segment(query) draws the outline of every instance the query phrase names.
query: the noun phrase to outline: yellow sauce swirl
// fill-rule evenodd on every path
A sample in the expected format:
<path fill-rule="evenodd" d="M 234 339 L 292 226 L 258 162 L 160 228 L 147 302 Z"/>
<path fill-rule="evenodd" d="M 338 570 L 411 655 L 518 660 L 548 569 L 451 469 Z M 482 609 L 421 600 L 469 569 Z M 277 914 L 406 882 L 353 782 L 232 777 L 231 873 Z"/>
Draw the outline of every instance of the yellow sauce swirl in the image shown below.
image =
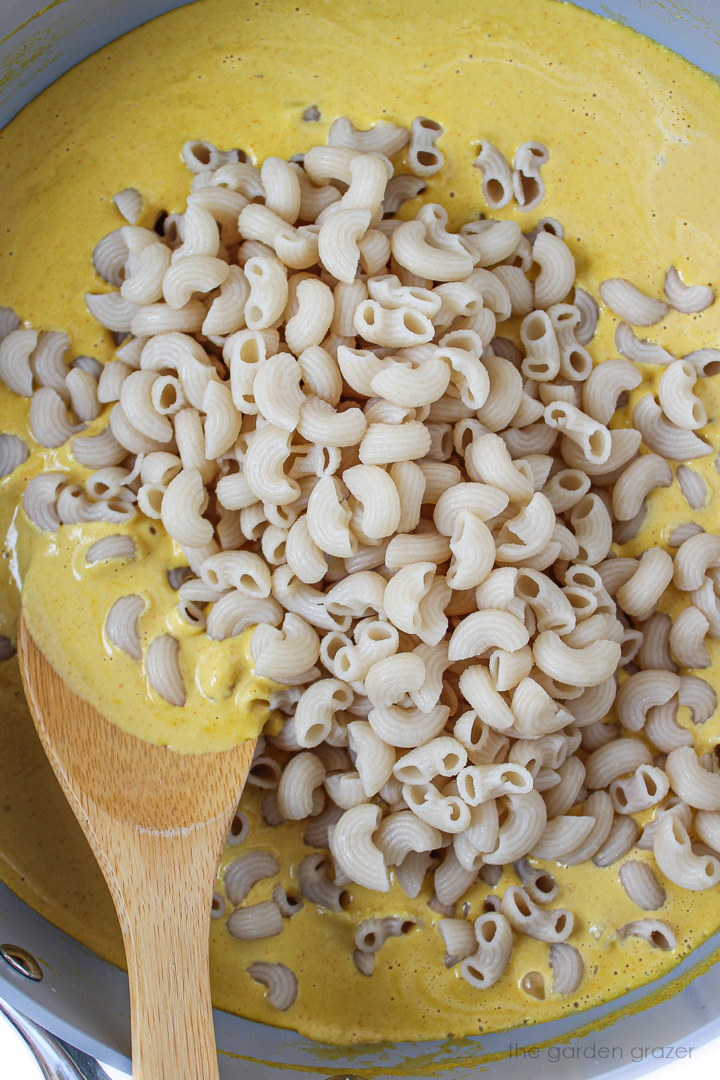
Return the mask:
<path fill-rule="evenodd" d="M 605 277 L 624 276 L 656 296 L 671 262 L 693 283 L 713 280 L 720 232 L 720 91 L 709 78 L 645 38 L 553 0 L 448 0 L 440 7 L 432 0 L 265 0 L 261 5 L 233 0 L 202 0 L 142 27 L 83 62 L 32 103 L 0 135 L 0 194 L 7 231 L 0 252 L 0 299 L 38 329 L 67 329 L 74 352 L 110 359 L 112 343 L 84 309 L 83 293 L 102 290 L 88 258 L 97 239 L 121 223 L 110 197 L 130 185 L 145 198 L 141 224 L 151 227 L 160 210 L 181 210 L 190 182 L 178 152 L 185 139 L 203 137 L 222 147 L 240 146 L 259 160 L 270 154 L 289 156 L 323 140 L 332 118 L 348 113 L 360 128 L 386 118 L 407 124 L 418 114 L 443 122 L 446 165 L 423 197 L 447 205 L 454 226 L 482 212 L 480 173 L 471 167 L 478 139 L 489 139 L 510 156 L 524 139 L 541 139 L 551 148 L 547 197 L 540 210 L 520 220 L 527 230 L 541 214 L 559 217 L 577 259 L 580 284 L 594 294 Z M 415 901 L 396 887 L 385 897 L 352 886 L 347 909 L 334 915 L 307 904 L 278 937 L 254 943 L 232 940 L 222 918 L 212 922 L 211 961 L 215 1005 L 332 1042 L 430 1038 L 492 1030 L 567 1015 L 660 976 L 717 927 L 717 893 L 686 893 L 664 880 L 668 900 L 656 915 L 676 929 L 679 945 L 667 954 L 636 939 L 619 941 L 615 928 L 642 915 L 619 886 L 617 868 L 550 867 L 562 886 L 558 903 L 577 915 L 573 942 L 584 956 L 587 977 L 576 995 L 552 995 L 547 944 L 518 938 L 509 969 L 492 991 L 476 992 L 443 965 L 444 951 L 427 886 Z M 168 539 L 140 520 L 124 529 L 99 525 L 64 527 L 58 535 L 40 534 L 15 507 L 28 477 L 51 467 L 84 475 L 67 452 L 35 449 L 29 460 L 1 483 L 0 530 L 7 538 L 0 568 L 0 633 L 13 637 L 20 580 L 33 634 L 74 686 L 116 722 L 138 735 L 188 751 L 218 748 L 259 730 L 265 711 L 248 703 L 267 696 L 268 684 L 250 678 L 246 639 L 212 643 L 176 619 L 165 570 L 182 562 Z M 105 885 L 41 753 L 21 697 L 15 661 L 1 665 L 0 771 L 5 796 L 0 822 L 0 875 L 40 912 L 102 955 L 122 964 L 120 937 Z M 134 591 L 147 599 L 142 635 L 168 629 L 180 634 L 189 703 L 180 711 L 149 695 L 140 667 L 107 646 L 100 628 L 113 598 Z M 710 488 L 707 509 L 691 515 L 677 484 L 651 495 L 646 526 L 621 554 L 666 541 L 672 526 L 692 518 L 713 530 L 720 482 L 712 455 L 694 464 Z M 248 791 L 242 802 L 253 826 L 246 845 L 276 852 L 287 889 L 297 893 L 297 863 L 308 851 L 299 824 L 270 829 L 260 820 L 258 792 Z M 382 946 L 372 979 L 359 976 L 352 962 L 354 928 L 361 918 L 388 912 L 413 919 L 417 929 Z M 679 356 L 720 338 L 720 303 L 696 317 L 671 314 L 653 333 Z M 290 1012 L 276 1014 L 245 969 L 258 959 L 284 962 L 296 972 L 301 990 Z M 139 548 L 135 561 L 84 567 L 84 550 L 101 535 L 129 531 Z M 31 444 L 27 400 L 0 392 L 0 427 Z M 717 378 L 698 387 L 711 419 L 704 433 L 718 446 L 720 415 Z M 599 361 L 615 354 L 613 317 L 604 312 L 591 351 Z M 715 746 L 720 738 L 718 716 L 693 731 L 700 752 Z M 545 976 L 546 1000 L 529 998 L 518 984 L 533 969 Z M 470 892 L 470 915 L 478 915 L 487 887 L 481 884 Z M 712 668 L 699 674 L 718 685 L 718 644 L 711 641 Z M 273 880 L 256 885 L 249 901 L 269 898 Z M 659 370 L 647 368 L 637 396 L 656 383 Z M 311 104 L 321 111 L 319 123 L 301 119 Z M 679 611 L 680 600 L 670 593 L 662 609 Z M 508 869 L 499 888 L 516 882 Z M 510 206 L 499 216 L 520 218 Z M 239 852 L 228 848 L 222 866 Z"/>

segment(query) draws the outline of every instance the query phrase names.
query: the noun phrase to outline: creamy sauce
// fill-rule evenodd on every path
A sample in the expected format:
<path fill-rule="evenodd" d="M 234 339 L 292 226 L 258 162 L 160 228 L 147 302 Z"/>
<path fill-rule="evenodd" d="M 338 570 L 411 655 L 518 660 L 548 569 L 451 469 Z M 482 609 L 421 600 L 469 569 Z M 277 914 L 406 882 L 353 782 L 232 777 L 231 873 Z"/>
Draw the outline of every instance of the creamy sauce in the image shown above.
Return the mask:
<path fill-rule="evenodd" d="M 716 185 L 720 169 L 720 98 L 716 84 L 680 59 L 626 29 L 549 0 L 446 0 L 441 9 L 431 0 L 274 1 L 204 0 L 161 18 L 105 48 L 63 77 L 0 133 L 0 196 L 7 230 L 0 254 L 0 299 L 36 328 L 69 330 L 74 353 L 111 358 L 112 343 L 84 309 L 83 293 L 101 290 L 88 256 L 98 238 L 121 223 L 110 197 L 128 185 L 141 190 L 146 204 L 140 224 L 151 227 L 159 211 L 181 209 L 190 182 L 178 150 L 192 136 L 247 150 L 259 161 L 269 154 L 291 155 L 323 140 L 330 120 L 346 113 L 362 128 L 381 118 L 407 123 L 419 113 L 443 122 L 446 165 L 424 196 L 447 205 L 455 226 L 482 211 L 479 172 L 471 168 L 476 141 L 487 137 L 510 156 L 518 142 L 537 137 L 551 146 L 547 200 L 522 226 L 547 213 L 561 219 L 578 262 L 580 283 L 594 294 L 603 277 L 626 276 L 655 295 L 671 262 L 692 282 L 713 281 L 720 224 Z M 679 949 L 666 954 L 636 939 L 619 942 L 615 928 L 642 915 L 618 884 L 617 867 L 552 867 L 563 888 L 557 904 L 573 909 L 587 976 L 578 994 L 535 1001 L 518 988 L 524 974 L 539 970 L 550 987 L 547 945 L 518 936 L 509 969 L 492 991 L 476 992 L 443 964 L 444 950 L 426 889 L 411 902 L 396 885 L 384 898 L 352 886 L 346 911 L 322 914 L 307 904 L 275 939 L 246 943 L 229 938 L 222 918 L 211 924 L 211 962 L 215 1005 L 332 1042 L 430 1038 L 486 1031 L 567 1015 L 660 976 L 718 926 L 717 892 L 686 894 L 663 879 L 668 901 L 656 914 L 676 929 Z M 98 537 L 121 529 L 99 525 L 65 528 L 59 536 L 40 535 L 15 507 L 27 478 L 44 468 L 80 470 L 64 449 L 38 452 L 1 485 L 0 527 L 7 540 L 0 569 L 0 633 L 13 637 L 20 580 L 33 633 L 73 686 L 119 724 L 142 737 L 189 751 L 230 745 L 263 725 L 268 683 L 250 678 L 245 639 L 214 644 L 177 620 L 165 571 L 182 561 L 167 538 L 147 523 L 130 526 L 141 556 L 132 562 L 84 567 L 84 551 Z M 0 875 L 12 888 L 43 914 L 101 955 L 122 964 L 121 939 L 105 884 L 37 743 L 20 691 L 15 661 L 0 666 L 0 768 L 5 796 L 0 817 Z M 148 600 L 141 633 L 150 637 L 162 626 L 181 636 L 189 705 L 178 711 L 149 694 L 140 668 L 105 643 L 100 628 L 112 599 L 136 591 Z M 691 516 L 677 483 L 651 497 L 646 527 L 621 555 L 665 540 L 673 525 L 692 518 L 713 529 L 720 480 L 710 456 L 695 464 L 711 490 L 707 509 Z M 301 824 L 269 829 L 260 820 L 258 794 L 249 790 L 242 800 L 253 826 L 244 847 L 226 849 L 223 867 L 242 850 L 264 847 L 278 854 L 287 891 L 297 892 L 296 865 L 306 853 Z M 350 958 L 358 920 L 386 912 L 416 921 L 415 930 L 382 946 L 371 980 L 358 975 Z M 680 355 L 720 337 L 720 303 L 698 316 L 670 315 L 651 335 Z M 277 1014 L 244 969 L 256 959 L 281 961 L 297 972 L 298 1001 L 288 1013 Z M 0 428 L 31 442 L 25 400 L 0 393 Z M 720 442 L 718 379 L 708 379 L 698 387 L 711 419 L 704 434 Z M 604 315 L 591 349 L 597 361 L 614 354 L 614 320 Z M 692 733 L 701 752 L 720 741 L 720 724 L 716 716 Z M 699 674 L 718 685 L 718 643 L 709 643 L 714 667 Z M 487 886 L 478 885 L 470 897 L 471 917 L 479 914 Z M 277 879 L 258 883 L 248 901 L 267 899 Z M 320 108 L 321 122 L 301 120 L 310 105 Z M 654 384 L 658 372 L 648 368 L 639 395 Z M 679 610 L 679 598 L 668 595 L 662 609 Z M 499 889 L 516 881 L 509 869 Z"/>

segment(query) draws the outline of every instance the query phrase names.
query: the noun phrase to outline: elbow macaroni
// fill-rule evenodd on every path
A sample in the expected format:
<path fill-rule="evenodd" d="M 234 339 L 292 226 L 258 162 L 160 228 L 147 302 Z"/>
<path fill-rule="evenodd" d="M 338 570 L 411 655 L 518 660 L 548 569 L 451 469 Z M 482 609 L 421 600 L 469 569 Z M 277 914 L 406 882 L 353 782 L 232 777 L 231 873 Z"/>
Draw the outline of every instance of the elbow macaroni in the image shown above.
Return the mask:
<path fill-rule="evenodd" d="M 256 675 L 275 680 L 273 706 L 286 725 L 260 746 L 250 781 L 265 788 L 267 821 L 312 819 L 305 832 L 333 853 L 302 860 L 299 887 L 305 898 L 337 912 L 345 883 L 386 892 L 391 866 L 408 895 L 418 896 L 425 875 L 432 872 L 437 905 L 454 904 L 478 876 L 527 857 L 610 865 L 630 852 L 639 831 L 628 815 L 658 807 L 644 838 L 664 875 L 690 889 L 708 888 L 720 879 L 720 860 L 692 849 L 685 819 L 664 809 L 674 797 L 696 812 L 696 834 L 717 851 L 718 779 L 696 752 L 693 733 L 676 720 L 681 706 L 702 724 L 716 707 L 711 686 L 677 670 L 707 664 L 706 636 L 720 635 L 718 537 L 673 523 L 674 557 L 661 546 L 611 559 L 611 544 L 629 536 L 656 488 L 672 483 L 671 462 L 706 456 L 712 448 L 695 433 L 708 419 L 697 387 L 716 361 L 709 355 L 676 358 L 618 328 L 620 359 L 590 367 L 597 304 L 575 284 L 576 263 L 559 224 L 547 218 L 524 236 L 517 222 L 480 220 L 451 233 L 445 209 L 429 202 L 407 221 L 388 217 L 423 187 L 414 177 L 395 176 L 388 158 L 406 146 L 410 168 L 425 177 L 440 168 L 440 124 L 417 117 L 411 132 L 390 123 L 359 131 L 344 117 L 331 127 L 330 144 L 291 162 L 269 157 L 258 169 L 197 140 L 184 153 L 195 179 L 187 209 L 161 234 L 127 225 L 97 246 L 94 259 L 111 292 L 87 297 L 88 309 L 111 332 L 132 335 L 107 366 L 67 364 L 68 339 L 14 326 L 0 345 L 0 376 L 10 389 L 30 399 L 30 426 L 37 441 L 51 449 L 71 438 L 75 459 L 95 472 L 79 485 L 71 475 L 49 472 L 29 480 L 22 503 L 34 528 L 107 520 L 116 530 L 87 547 L 84 565 L 143 556 L 121 527 L 134 514 L 161 521 L 191 567 L 174 600 L 177 616 L 217 642 L 254 627 L 249 650 Z M 520 877 L 475 924 L 449 918 L 440 923 L 448 955 L 472 986 L 491 986 L 508 966 L 514 929 L 552 944 L 553 993 L 573 993 L 582 979 L 582 958 L 567 944 L 573 916 L 543 907 L 556 893 L 554 879 L 526 863 Z M 143 597 L 118 599 L 104 621 L 107 642 L 142 667 L 152 690 L 179 709 L 191 698 L 192 676 L 180 635 L 151 631 Z M 495 147 L 483 141 L 477 161 L 487 205 L 532 208 L 542 197 L 545 147 L 524 143 L 511 168 Z M 241 908 L 253 883 L 278 871 L 266 852 L 228 873 L 229 931 L 242 939 L 278 934 L 293 905 L 280 887 L 273 900 Z M 617 278 L 601 283 L 603 302 L 634 325 L 651 325 L 668 307 Z M 630 859 L 618 871 L 628 897 L 644 910 L 656 910 L 665 894 L 647 864 Z M 255 964 L 249 969 L 279 1010 L 290 1007 L 298 989 L 288 968 Z M 664 364 L 656 392 L 633 397 L 633 429 L 616 424 L 622 396 L 640 389 L 637 363 Z M 669 274 L 665 294 L 675 310 L 699 310 L 709 297 Z M 0 473 L 7 476 L 28 458 L 24 441 L 9 432 L 0 437 Z M 683 464 L 675 473 L 691 509 L 705 505 L 710 485 Z M 355 957 L 364 954 L 398 928 L 369 920 L 361 926 Z M 656 610 L 671 581 L 689 600 L 675 620 Z M 511 316 L 518 318 L 520 346 L 496 332 Z M 653 938 L 644 919 L 618 931 Z M 81 434 L 108 403 L 109 419 Z"/>

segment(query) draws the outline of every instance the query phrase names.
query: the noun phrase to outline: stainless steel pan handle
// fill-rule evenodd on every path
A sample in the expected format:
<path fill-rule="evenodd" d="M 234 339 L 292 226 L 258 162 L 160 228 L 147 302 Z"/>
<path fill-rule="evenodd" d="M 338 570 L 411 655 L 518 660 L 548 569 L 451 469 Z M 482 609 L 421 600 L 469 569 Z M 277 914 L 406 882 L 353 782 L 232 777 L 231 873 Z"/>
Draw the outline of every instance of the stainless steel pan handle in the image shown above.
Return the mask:
<path fill-rule="evenodd" d="M 93 1059 L 68 1047 L 60 1040 L 1 1000 L 0 1011 L 17 1030 L 32 1052 L 46 1080 L 108 1080 L 107 1075 Z"/>

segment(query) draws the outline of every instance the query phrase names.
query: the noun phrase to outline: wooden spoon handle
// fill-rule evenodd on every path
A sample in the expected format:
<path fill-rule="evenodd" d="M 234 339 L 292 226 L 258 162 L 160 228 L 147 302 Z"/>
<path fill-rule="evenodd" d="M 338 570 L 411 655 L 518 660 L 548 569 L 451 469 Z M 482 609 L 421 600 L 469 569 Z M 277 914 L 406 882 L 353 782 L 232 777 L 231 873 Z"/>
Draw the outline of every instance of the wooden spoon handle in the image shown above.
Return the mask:
<path fill-rule="evenodd" d="M 187 755 L 135 739 L 104 719 L 91 705 L 76 696 L 39 650 L 22 618 L 18 630 L 18 647 L 25 690 L 37 730 L 56 775 L 86 835 L 110 888 L 121 925 L 128 963 L 132 1016 L 133 1077 L 137 1080 L 218 1080 L 209 980 L 208 941 L 213 888 L 218 861 L 256 748 L 256 739 L 246 739 L 230 750 L 209 754 Z"/>
<path fill-rule="evenodd" d="M 92 798 L 80 797 L 67 782 L 65 771 L 52 746 L 45 744 L 50 760 L 106 878 L 120 923 L 126 954 L 130 991 L 133 1080 L 219 1080 L 211 1001 L 208 944 L 211 906 L 217 867 L 239 792 L 218 816 L 188 826 L 146 827 L 120 819 Z M 255 739 L 243 744 L 249 761 L 252 757 Z"/>
<path fill-rule="evenodd" d="M 133 1080 L 219 1080 L 211 1005 L 208 954 L 210 912 L 217 859 L 217 845 L 201 834 L 209 827 L 202 825 L 189 834 L 180 830 L 174 835 L 140 831 L 129 825 L 121 849 L 108 850 L 107 837 L 104 846 L 110 865 L 108 874 L 122 928 L 128 966 L 132 1021 Z"/>

